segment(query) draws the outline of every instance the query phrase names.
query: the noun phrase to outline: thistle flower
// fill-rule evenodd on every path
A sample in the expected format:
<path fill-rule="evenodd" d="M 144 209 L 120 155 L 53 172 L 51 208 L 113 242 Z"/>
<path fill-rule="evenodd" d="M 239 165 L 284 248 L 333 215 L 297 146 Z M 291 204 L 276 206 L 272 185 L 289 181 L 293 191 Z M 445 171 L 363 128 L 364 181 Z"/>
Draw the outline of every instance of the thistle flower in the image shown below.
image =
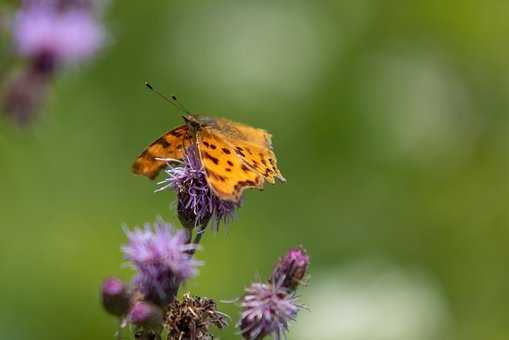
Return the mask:
<path fill-rule="evenodd" d="M 192 297 L 188 292 L 183 297 L 181 302 L 176 300 L 169 305 L 165 319 L 165 327 L 168 331 L 168 339 L 194 339 L 198 340 L 213 339 L 209 329 L 210 325 L 214 325 L 218 328 L 221 329 L 227 326 L 227 315 L 218 311 L 215 303 L 212 299 L 196 297 Z"/>
<path fill-rule="evenodd" d="M 192 228 L 199 226 L 205 227 L 212 218 L 214 228 L 217 229 L 221 222 L 226 223 L 232 218 L 235 210 L 239 205 L 233 202 L 222 200 L 213 193 L 207 182 L 205 172 L 201 163 L 195 146 L 193 145 L 187 149 L 183 163 L 168 162 L 168 166 L 165 171 L 168 177 L 159 184 L 163 185 L 158 191 L 169 188 L 173 190 L 177 193 L 177 207 L 179 219 L 185 228 Z"/>
<path fill-rule="evenodd" d="M 77 1 L 27 1 L 16 15 L 13 26 L 13 36 L 17 51 L 20 55 L 35 61 L 42 57 L 51 60 L 51 64 L 70 63 L 78 62 L 93 55 L 103 45 L 105 38 L 104 30 L 87 6 L 79 6 Z M 64 6 L 69 2 L 72 6 Z"/>
<path fill-rule="evenodd" d="M 181 283 L 197 273 L 197 268 L 202 262 L 193 259 L 189 252 L 196 250 L 197 245 L 188 243 L 188 236 L 184 230 L 175 230 L 161 219 L 155 222 L 152 230 L 150 224 L 145 224 L 144 230 L 136 228 L 132 231 L 127 231 L 128 244 L 122 248 L 126 259 L 132 262 L 138 273 L 134 280 L 134 284 L 144 296 L 146 300 L 162 306 L 172 301 Z"/>
<path fill-rule="evenodd" d="M 126 287 L 122 281 L 116 278 L 109 278 L 104 280 L 101 291 L 103 307 L 111 314 L 119 317 L 127 314 L 130 306 L 130 296 L 128 292 Z"/>
<path fill-rule="evenodd" d="M 243 337 L 248 340 L 259 340 L 271 334 L 278 340 L 285 336 L 288 330 L 288 323 L 295 318 L 299 310 L 302 306 L 297 303 L 295 295 L 289 292 L 279 284 L 263 283 L 253 283 L 250 287 L 246 289 L 246 293 L 241 301 L 241 319 L 237 327 L 239 327 Z"/>
<path fill-rule="evenodd" d="M 92 2 L 85 0 L 25 0 L 15 15 L 11 25 L 13 44 L 18 55 L 28 60 L 28 67 L 17 73 L 13 74 L 12 78 L 6 85 L 4 101 L 5 114 L 20 125 L 26 125 L 43 104 L 53 75 L 60 66 L 66 64 L 75 64 L 92 56 L 101 48 L 105 40 L 105 32 L 102 26 L 93 14 Z"/>
<path fill-rule="evenodd" d="M 271 276 L 268 282 L 275 283 L 280 282 L 282 287 L 291 291 L 295 290 L 305 277 L 309 264 L 309 257 L 306 251 L 303 247 L 297 247 L 289 250 L 287 254 L 278 261 L 274 268 Z"/>

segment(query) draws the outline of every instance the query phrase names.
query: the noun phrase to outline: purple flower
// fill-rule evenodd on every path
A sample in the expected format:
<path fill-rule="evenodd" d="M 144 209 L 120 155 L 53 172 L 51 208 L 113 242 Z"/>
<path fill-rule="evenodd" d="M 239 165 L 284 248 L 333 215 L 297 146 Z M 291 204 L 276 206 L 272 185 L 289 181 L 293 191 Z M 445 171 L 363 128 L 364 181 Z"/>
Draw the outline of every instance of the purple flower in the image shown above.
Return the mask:
<path fill-rule="evenodd" d="M 281 283 L 281 286 L 291 291 L 295 290 L 303 280 L 307 272 L 309 264 L 309 257 L 306 251 L 303 247 L 295 247 L 297 248 L 290 249 L 287 254 L 278 261 L 273 270 L 271 277 L 269 281 L 273 283 Z"/>
<path fill-rule="evenodd" d="M 192 228 L 196 226 L 206 226 L 210 219 L 212 219 L 214 228 L 218 229 L 220 222 L 227 223 L 233 215 L 235 210 L 240 205 L 233 202 L 222 200 L 211 190 L 207 182 L 205 173 L 197 153 L 196 147 L 193 145 L 186 150 L 186 155 L 183 162 L 177 163 L 171 160 L 168 162 L 168 166 L 165 171 L 168 176 L 165 180 L 159 183 L 164 185 L 158 191 L 169 188 L 177 192 L 177 205 L 178 215 L 181 222 L 186 228 Z"/>
<path fill-rule="evenodd" d="M 172 301 L 180 284 L 197 273 L 197 268 L 202 262 L 193 259 L 190 253 L 195 251 L 198 246 L 188 243 L 187 233 L 183 230 L 174 230 L 171 225 L 166 223 L 162 220 L 157 220 L 152 230 L 150 224 L 145 224 L 144 229 L 136 228 L 132 231 L 127 231 L 128 243 L 123 249 L 125 258 L 132 262 L 138 273 L 134 280 L 135 285 L 145 297 L 145 300 L 161 305 L 165 305 Z"/>
<path fill-rule="evenodd" d="M 18 73 L 14 73 L 11 80 L 7 82 L 3 103 L 5 114 L 20 125 L 26 125 L 43 105 L 47 94 L 50 82 L 57 68 L 63 64 L 70 64 L 79 62 L 94 55 L 103 46 L 105 39 L 105 31 L 93 14 L 94 7 L 91 0 L 24 0 L 12 21 L 12 37 L 16 50 L 19 55 L 28 59 L 28 64 L 27 68 Z"/>
<path fill-rule="evenodd" d="M 258 340 L 271 334 L 278 340 L 285 336 L 288 329 L 288 323 L 295 318 L 299 310 L 302 306 L 297 303 L 295 295 L 289 292 L 283 287 L 277 284 L 263 283 L 253 283 L 250 287 L 246 289 L 246 293 L 241 301 L 241 319 L 238 326 L 243 337 L 248 340 Z"/>
<path fill-rule="evenodd" d="M 55 2 L 47 1 L 29 2 L 16 14 L 13 26 L 14 40 L 19 54 L 34 60 L 43 56 L 52 58 L 54 64 L 65 63 L 76 63 L 91 56 L 104 44 L 105 36 L 103 28 L 93 16 L 89 9 L 77 7 L 66 10 L 59 8 Z"/>

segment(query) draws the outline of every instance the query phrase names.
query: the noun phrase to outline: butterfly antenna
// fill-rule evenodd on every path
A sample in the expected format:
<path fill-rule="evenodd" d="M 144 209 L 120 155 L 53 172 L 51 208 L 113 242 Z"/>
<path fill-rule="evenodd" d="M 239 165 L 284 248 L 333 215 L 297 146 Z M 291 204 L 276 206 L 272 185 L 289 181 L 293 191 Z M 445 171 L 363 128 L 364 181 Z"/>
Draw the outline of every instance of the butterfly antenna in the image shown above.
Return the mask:
<path fill-rule="evenodd" d="M 184 107 L 178 100 L 176 96 L 172 95 L 169 97 L 163 94 L 155 88 L 149 83 L 145 81 L 145 86 L 152 91 L 162 98 L 166 101 L 173 105 L 178 109 L 183 112 L 187 114 L 191 114 L 191 112 Z"/>

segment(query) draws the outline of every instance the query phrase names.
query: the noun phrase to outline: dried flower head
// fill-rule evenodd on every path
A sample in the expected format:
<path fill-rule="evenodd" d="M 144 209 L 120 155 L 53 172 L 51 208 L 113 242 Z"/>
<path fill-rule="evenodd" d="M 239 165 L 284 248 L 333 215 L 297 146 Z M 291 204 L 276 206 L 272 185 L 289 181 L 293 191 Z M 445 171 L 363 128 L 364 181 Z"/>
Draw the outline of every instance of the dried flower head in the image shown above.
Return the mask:
<path fill-rule="evenodd" d="M 188 293 L 183 296 L 181 301 L 174 300 L 169 306 L 165 318 L 165 327 L 168 331 L 168 340 L 179 339 L 187 339 L 204 340 L 213 338 L 209 331 L 209 327 L 213 325 L 220 329 L 226 327 L 228 316 L 218 311 L 215 303 L 212 299 L 196 297 L 193 297 Z"/>
<path fill-rule="evenodd" d="M 33 60 L 41 57 L 50 58 L 53 63 L 72 63 L 80 61 L 93 55 L 103 45 L 105 38 L 104 29 L 92 14 L 91 10 L 85 7 L 73 6 L 64 10 L 59 1 L 28 1 L 17 13 L 14 21 L 13 34 L 18 53 Z"/>
<path fill-rule="evenodd" d="M 241 301 L 241 319 L 237 327 L 239 327 L 242 335 L 245 339 L 252 340 L 258 340 L 271 334 L 278 340 L 284 337 L 288 329 L 288 323 L 295 318 L 301 306 L 297 303 L 295 295 L 279 285 L 267 283 L 254 283 L 246 289 L 246 293 Z"/>
<path fill-rule="evenodd" d="M 122 248 L 126 259 L 132 262 L 138 273 L 134 280 L 135 285 L 146 298 L 144 299 L 160 305 L 165 305 L 173 300 L 179 285 L 185 280 L 195 275 L 201 262 L 193 259 L 189 252 L 195 252 L 197 245 L 189 244 L 187 233 L 183 230 L 174 230 L 171 225 L 160 219 L 154 223 L 153 230 L 149 223 L 142 229 L 136 228 L 131 231 L 127 231 L 128 244 Z"/>
<path fill-rule="evenodd" d="M 168 162 L 168 166 L 165 171 L 168 177 L 160 183 L 164 185 L 158 190 L 163 190 L 167 188 L 174 190 L 177 194 L 177 207 L 179 219 L 185 227 L 190 228 L 198 226 L 206 226 L 211 218 L 213 222 L 213 227 L 218 228 L 220 222 L 226 223 L 233 216 L 235 209 L 240 206 L 233 202 L 222 200 L 213 193 L 207 182 L 205 173 L 197 153 L 196 147 L 193 145 L 186 150 L 186 155 L 183 162 L 178 163 L 171 161 Z"/>
<path fill-rule="evenodd" d="M 130 305 L 130 296 L 127 288 L 123 282 L 119 279 L 114 277 L 103 280 L 102 289 L 101 293 L 103 308 L 111 314 L 117 316 L 122 316 L 126 315 L 129 309 Z"/>
<path fill-rule="evenodd" d="M 269 281 L 275 284 L 280 283 L 281 286 L 291 291 L 295 290 L 304 279 L 307 273 L 309 262 L 309 257 L 306 251 L 303 247 L 297 247 L 289 250 L 287 254 L 281 258 L 275 266 Z"/>

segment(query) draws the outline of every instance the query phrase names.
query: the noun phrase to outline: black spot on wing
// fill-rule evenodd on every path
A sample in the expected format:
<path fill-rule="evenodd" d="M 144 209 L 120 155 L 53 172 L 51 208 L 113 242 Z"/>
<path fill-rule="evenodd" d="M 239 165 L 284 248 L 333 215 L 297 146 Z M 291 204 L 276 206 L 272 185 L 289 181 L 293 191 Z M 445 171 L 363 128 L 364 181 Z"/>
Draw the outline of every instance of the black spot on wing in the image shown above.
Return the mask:
<path fill-rule="evenodd" d="M 207 168 L 205 169 L 207 176 L 211 178 L 219 181 L 224 182 L 228 179 L 227 178 L 223 176 L 218 174 L 212 170 Z"/>
<path fill-rule="evenodd" d="M 164 148 L 168 148 L 171 144 L 163 137 L 161 137 L 150 145 L 151 146 L 156 145 L 160 145 Z"/>
<path fill-rule="evenodd" d="M 239 155 L 243 157 L 245 157 L 245 153 L 244 155 L 243 150 L 241 147 L 237 146 L 235 150 L 235 152 Z"/>
<path fill-rule="evenodd" d="M 204 158 L 211 160 L 215 165 L 219 164 L 219 159 L 211 155 L 207 152 L 204 152 Z"/>

